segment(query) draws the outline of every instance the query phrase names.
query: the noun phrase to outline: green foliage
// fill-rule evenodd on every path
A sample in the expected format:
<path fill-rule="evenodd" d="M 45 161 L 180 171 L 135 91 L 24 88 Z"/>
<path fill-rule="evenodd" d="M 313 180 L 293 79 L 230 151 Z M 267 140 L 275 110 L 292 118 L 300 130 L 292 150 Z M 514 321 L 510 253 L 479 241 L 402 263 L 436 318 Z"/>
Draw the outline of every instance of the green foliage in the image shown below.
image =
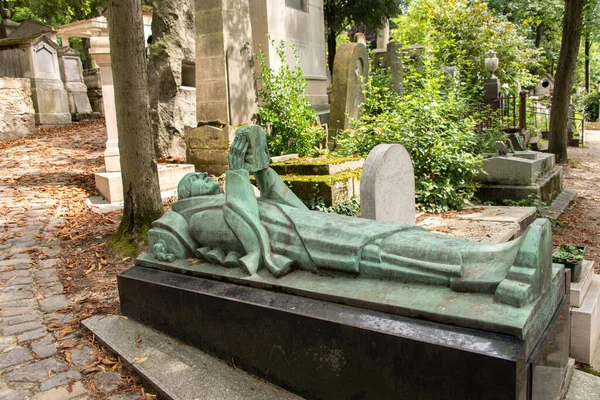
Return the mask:
<path fill-rule="evenodd" d="M 274 156 L 284 154 L 297 153 L 301 156 L 312 156 L 319 152 L 319 147 L 325 136 L 325 131 L 319 126 L 315 126 L 316 116 L 316 111 L 312 109 L 305 93 L 306 82 L 299 64 L 298 55 L 292 45 L 292 54 L 296 64 L 293 68 L 288 65 L 285 53 L 285 44 L 282 40 L 277 46 L 272 39 L 271 44 L 277 55 L 281 66 L 277 72 L 268 67 L 266 56 L 262 48 L 257 56 L 261 71 L 259 76 L 262 86 L 258 91 L 258 96 L 263 105 L 257 110 L 260 125 L 270 125 L 271 130 L 268 142 L 270 154 Z"/>
<path fill-rule="evenodd" d="M 517 83 L 527 87 L 535 82 L 529 70 L 536 65 L 537 52 L 531 42 L 527 40 L 523 28 L 510 22 L 504 17 L 494 14 L 483 0 L 416 0 L 411 3 L 408 14 L 398 17 L 395 21 L 398 28 L 393 31 L 393 37 L 398 41 L 407 45 L 416 43 L 425 46 L 426 50 L 433 53 L 435 65 L 457 66 L 460 73 L 461 84 L 469 91 L 469 97 L 476 101 L 480 101 L 483 80 L 490 75 L 485 66 L 484 61 L 489 50 L 495 50 L 500 61 L 496 74 L 504 84 L 515 88 Z"/>
<path fill-rule="evenodd" d="M 553 252 L 553 262 L 560 263 L 577 263 L 584 260 L 584 249 L 576 246 L 567 244 L 564 244 L 557 247 Z"/>
<path fill-rule="evenodd" d="M 586 121 L 598 121 L 599 114 L 600 100 L 600 93 L 596 91 L 592 91 L 592 92 L 586 95 L 583 99 L 583 104 Z"/>
<path fill-rule="evenodd" d="M 564 11 L 564 0 L 489 0 L 489 4 L 490 8 L 499 14 L 507 17 L 508 20 L 524 28 L 524 32 L 530 40 L 535 43 L 535 46 L 541 50 L 539 62 L 542 68 L 536 71 L 540 76 L 545 72 L 553 73 L 559 54 L 562 31 L 562 18 Z"/>
<path fill-rule="evenodd" d="M 432 65 L 426 56 L 418 66 L 405 61 L 404 93 L 400 95 L 392 91 L 389 73 L 384 70 L 376 70 L 366 86 L 366 99 L 362 107 L 362 116 L 354 124 L 352 129 L 341 132 L 337 139 L 341 154 L 354 154 L 365 156 L 379 143 L 398 143 L 403 145 L 411 155 L 416 179 L 416 201 L 419 208 L 431 212 L 442 212 L 452 209 L 461 209 L 473 196 L 477 186 L 473 179 L 480 171 L 482 158 L 479 152 L 483 145 L 479 136 L 475 134 L 475 120 L 470 116 L 468 103 L 457 87 L 448 84 L 440 70 Z"/>
<path fill-rule="evenodd" d="M 329 213 L 333 213 L 342 215 L 351 216 L 355 217 L 360 216 L 360 200 L 354 196 L 352 199 L 346 200 L 341 201 L 330 207 L 326 206 L 324 200 L 320 198 L 316 199 L 312 199 L 307 205 L 309 209 Z"/>
<path fill-rule="evenodd" d="M 372 30 L 376 30 L 382 26 L 386 18 L 390 18 L 399 14 L 404 1 L 398 0 L 324 0 L 323 5 L 325 19 L 326 31 L 331 32 L 336 36 L 344 29 L 352 25 L 364 24 Z"/>

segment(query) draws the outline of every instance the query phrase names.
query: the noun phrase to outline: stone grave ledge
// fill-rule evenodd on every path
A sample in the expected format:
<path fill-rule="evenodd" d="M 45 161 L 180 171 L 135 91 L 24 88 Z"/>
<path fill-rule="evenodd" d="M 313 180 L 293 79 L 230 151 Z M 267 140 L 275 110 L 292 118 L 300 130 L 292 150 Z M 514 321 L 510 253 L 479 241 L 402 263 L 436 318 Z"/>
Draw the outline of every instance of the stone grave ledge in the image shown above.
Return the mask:
<path fill-rule="evenodd" d="M 96 315 L 82 321 L 82 325 L 95 335 L 97 339 L 113 352 L 117 354 L 127 368 L 137 374 L 163 399 L 229 399 L 234 400 L 257 399 L 267 400 L 286 399 L 293 400 L 301 398 L 278 387 L 257 378 L 214 357 L 126 317 L 114 315 L 106 316 Z"/>
<path fill-rule="evenodd" d="M 431 216 L 421 220 L 418 224 L 429 231 L 453 236 L 466 238 L 472 241 L 496 243 L 502 243 L 521 236 L 529 225 L 536 219 L 536 207 L 491 206 L 466 208 L 462 213 L 454 214 L 450 217 Z"/>
<path fill-rule="evenodd" d="M 363 167 L 365 159 L 358 157 L 327 157 L 305 158 L 288 158 L 274 157 L 270 167 L 281 175 L 291 174 L 302 175 L 333 175 L 341 172 L 359 169 Z"/>

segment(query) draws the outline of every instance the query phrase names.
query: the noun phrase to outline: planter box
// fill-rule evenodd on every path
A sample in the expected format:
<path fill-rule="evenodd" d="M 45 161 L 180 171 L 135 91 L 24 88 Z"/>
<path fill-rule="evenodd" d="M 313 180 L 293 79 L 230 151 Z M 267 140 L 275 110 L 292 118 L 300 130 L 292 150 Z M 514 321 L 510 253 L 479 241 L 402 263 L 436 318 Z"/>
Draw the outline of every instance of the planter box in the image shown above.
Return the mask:
<path fill-rule="evenodd" d="M 579 280 L 581 273 L 583 262 L 583 260 L 577 262 L 555 261 L 553 258 L 553 263 L 562 264 L 567 268 L 571 269 L 571 282 L 575 282 Z M 587 249 L 587 247 L 583 246 L 574 246 L 577 248 L 582 250 L 582 256 L 584 256 Z"/>

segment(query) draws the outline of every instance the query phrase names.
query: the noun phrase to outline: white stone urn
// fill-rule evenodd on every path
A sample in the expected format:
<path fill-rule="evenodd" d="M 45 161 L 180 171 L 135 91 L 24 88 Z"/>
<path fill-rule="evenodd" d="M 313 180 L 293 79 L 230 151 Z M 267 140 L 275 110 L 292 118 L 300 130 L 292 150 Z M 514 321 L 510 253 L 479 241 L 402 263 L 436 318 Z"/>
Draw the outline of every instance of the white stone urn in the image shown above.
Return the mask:
<path fill-rule="evenodd" d="M 494 74 L 497 69 L 499 64 L 499 60 L 496 56 L 496 52 L 494 50 L 490 50 L 488 53 L 488 58 L 485 59 L 485 65 L 489 72 L 490 71 L 492 75 L 491 78 L 497 78 Z"/>

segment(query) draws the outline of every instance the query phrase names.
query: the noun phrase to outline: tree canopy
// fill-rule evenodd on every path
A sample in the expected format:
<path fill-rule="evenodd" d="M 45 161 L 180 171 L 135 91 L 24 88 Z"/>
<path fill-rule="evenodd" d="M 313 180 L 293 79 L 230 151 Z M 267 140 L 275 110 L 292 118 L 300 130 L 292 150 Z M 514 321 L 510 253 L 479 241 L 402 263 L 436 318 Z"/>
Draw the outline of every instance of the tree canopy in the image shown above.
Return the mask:
<path fill-rule="evenodd" d="M 371 30 L 375 30 L 381 28 L 385 23 L 387 19 L 394 17 L 401 12 L 401 7 L 405 2 L 402 0 L 324 0 L 323 6 L 328 48 L 328 58 L 330 71 L 333 71 L 333 62 L 336 50 L 336 38 L 343 30 L 355 25 L 363 24 Z"/>

